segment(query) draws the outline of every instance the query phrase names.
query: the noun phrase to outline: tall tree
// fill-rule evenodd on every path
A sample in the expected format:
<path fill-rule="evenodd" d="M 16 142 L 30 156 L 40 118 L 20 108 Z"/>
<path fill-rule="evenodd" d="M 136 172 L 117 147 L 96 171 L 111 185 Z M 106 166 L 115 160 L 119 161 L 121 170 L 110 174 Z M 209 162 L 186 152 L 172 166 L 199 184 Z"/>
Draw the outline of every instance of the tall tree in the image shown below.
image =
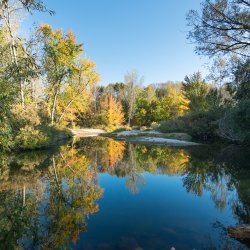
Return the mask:
<path fill-rule="evenodd" d="M 230 53 L 241 55 L 245 57 L 250 57 L 250 0 L 205 0 L 202 4 L 202 11 L 201 15 L 198 11 L 192 10 L 188 13 L 187 19 L 192 29 L 189 33 L 188 38 L 195 42 L 197 44 L 196 48 L 196 52 L 200 54 L 204 54 L 209 56 L 213 56 L 219 53 L 223 55 Z"/>
<path fill-rule="evenodd" d="M 48 11 L 51 15 L 54 12 L 47 10 L 42 1 L 38 0 L 0 0 L 0 21 L 5 29 L 6 34 L 5 35 L 8 40 L 8 50 L 10 54 L 11 60 L 9 64 L 11 69 L 12 69 L 11 76 L 17 78 L 15 79 L 19 84 L 19 89 L 21 104 L 22 107 L 24 107 L 24 85 L 25 81 L 29 78 L 31 73 L 31 71 L 34 76 L 35 62 L 30 53 L 28 53 L 22 40 L 17 35 L 17 29 L 19 25 L 20 21 L 26 12 L 31 12 L 35 10 L 42 11 Z"/>
<path fill-rule="evenodd" d="M 98 74 L 95 69 L 96 65 L 91 60 L 87 59 L 81 59 L 77 64 L 77 66 L 73 75 L 66 84 L 63 92 L 59 96 L 59 113 L 58 111 L 59 117 L 58 122 L 61 122 L 65 118 L 69 118 L 72 120 L 76 118 L 75 116 L 81 112 L 85 112 L 87 108 L 92 102 L 91 89 L 95 88 L 100 78 Z"/>
<path fill-rule="evenodd" d="M 137 93 L 138 86 L 142 84 L 143 80 L 143 78 L 140 78 L 138 74 L 134 69 L 133 71 L 129 72 L 125 75 L 126 93 L 126 100 L 128 108 L 128 124 L 130 127 L 131 123 L 132 118 L 133 119 L 135 112 L 135 106 L 137 94 L 138 92 Z"/>
<path fill-rule="evenodd" d="M 206 99 L 208 92 L 208 86 L 204 80 L 203 80 L 200 72 L 197 72 L 193 74 L 193 75 L 185 77 L 185 82 L 183 82 L 183 92 L 185 97 L 190 101 L 189 106 L 190 110 L 193 111 L 205 111 L 207 107 L 207 99 Z"/>
<path fill-rule="evenodd" d="M 103 121 L 106 126 L 111 130 L 121 125 L 124 121 L 124 114 L 122 110 L 122 106 L 120 102 L 113 97 L 112 95 L 104 95 L 102 98 L 100 106 L 101 106 L 101 112 Z"/>
<path fill-rule="evenodd" d="M 83 50 L 82 44 L 77 44 L 74 35 L 70 32 L 65 35 L 62 30 L 53 31 L 51 26 L 44 24 L 39 29 L 44 46 L 44 61 L 43 63 L 46 74 L 48 85 L 48 106 L 52 125 L 54 124 L 57 105 L 57 99 L 58 95 L 65 84 L 73 75 L 77 67 L 77 60 L 82 52 Z"/>

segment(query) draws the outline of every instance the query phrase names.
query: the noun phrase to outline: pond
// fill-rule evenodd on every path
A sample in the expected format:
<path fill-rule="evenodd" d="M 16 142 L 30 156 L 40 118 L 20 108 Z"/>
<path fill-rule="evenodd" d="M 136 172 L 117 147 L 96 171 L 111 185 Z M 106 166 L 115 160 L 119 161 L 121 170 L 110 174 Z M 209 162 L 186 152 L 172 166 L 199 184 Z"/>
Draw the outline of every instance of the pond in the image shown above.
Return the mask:
<path fill-rule="evenodd" d="M 54 149 L 22 153 L 13 155 L 0 154 L 0 249 L 133 249 L 137 250 L 152 249 L 220 249 L 248 249 L 247 245 L 227 237 L 227 227 L 250 222 L 250 156 L 248 148 L 232 146 L 223 147 L 203 146 L 184 148 L 175 148 L 156 146 L 128 144 L 124 142 L 106 138 L 97 137 L 78 139 Z"/>

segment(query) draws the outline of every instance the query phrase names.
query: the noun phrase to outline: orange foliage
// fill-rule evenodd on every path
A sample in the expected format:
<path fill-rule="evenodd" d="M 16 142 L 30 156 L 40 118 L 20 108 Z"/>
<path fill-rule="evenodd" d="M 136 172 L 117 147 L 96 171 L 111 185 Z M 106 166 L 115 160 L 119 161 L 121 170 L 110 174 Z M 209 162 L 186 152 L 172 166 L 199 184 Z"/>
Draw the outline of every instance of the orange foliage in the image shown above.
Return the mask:
<path fill-rule="evenodd" d="M 113 129 L 121 125 L 124 121 L 124 114 L 123 112 L 121 103 L 117 100 L 111 95 L 104 95 L 103 99 L 102 97 L 101 105 L 102 111 L 103 121 L 106 126 L 112 130 Z"/>

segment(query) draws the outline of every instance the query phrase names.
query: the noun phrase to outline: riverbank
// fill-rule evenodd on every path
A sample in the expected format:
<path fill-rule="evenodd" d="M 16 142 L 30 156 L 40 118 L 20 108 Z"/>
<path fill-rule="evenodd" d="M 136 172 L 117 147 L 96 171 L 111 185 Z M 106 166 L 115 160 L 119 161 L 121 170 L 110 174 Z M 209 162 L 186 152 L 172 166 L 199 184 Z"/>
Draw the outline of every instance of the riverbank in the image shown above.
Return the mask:
<path fill-rule="evenodd" d="M 185 133 L 162 133 L 158 131 L 152 130 L 148 131 L 138 130 L 132 130 L 130 131 L 126 131 L 111 133 L 106 134 L 103 136 L 111 137 L 120 140 L 124 140 L 134 144 L 141 144 L 156 145 L 177 146 L 192 146 L 201 145 L 195 142 L 192 142 L 192 137 L 189 135 Z"/>
<path fill-rule="evenodd" d="M 125 131 L 118 132 L 108 133 L 103 130 L 99 129 L 83 128 L 85 129 L 72 129 L 71 131 L 74 136 L 79 137 L 92 137 L 99 136 L 108 137 L 129 142 L 135 144 L 159 145 L 174 146 L 195 146 L 200 144 L 192 142 L 192 138 L 190 135 L 183 133 L 162 133 L 154 130 L 148 131 L 137 130 Z"/>

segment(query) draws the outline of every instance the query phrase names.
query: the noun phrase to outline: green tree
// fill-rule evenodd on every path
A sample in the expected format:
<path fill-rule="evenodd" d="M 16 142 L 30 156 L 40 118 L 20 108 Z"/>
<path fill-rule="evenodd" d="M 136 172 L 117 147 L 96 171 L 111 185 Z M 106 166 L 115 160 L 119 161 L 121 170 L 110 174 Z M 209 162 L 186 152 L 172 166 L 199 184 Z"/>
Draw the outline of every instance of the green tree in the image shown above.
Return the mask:
<path fill-rule="evenodd" d="M 209 89 L 207 83 L 203 80 L 200 72 L 197 72 L 190 76 L 186 76 L 185 78 L 185 82 L 183 82 L 183 92 L 185 97 L 190 101 L 189 106 L 190 110 L 193 111 L 205 111 L 207 108 L 207 99 L 206 99 Z"/>

